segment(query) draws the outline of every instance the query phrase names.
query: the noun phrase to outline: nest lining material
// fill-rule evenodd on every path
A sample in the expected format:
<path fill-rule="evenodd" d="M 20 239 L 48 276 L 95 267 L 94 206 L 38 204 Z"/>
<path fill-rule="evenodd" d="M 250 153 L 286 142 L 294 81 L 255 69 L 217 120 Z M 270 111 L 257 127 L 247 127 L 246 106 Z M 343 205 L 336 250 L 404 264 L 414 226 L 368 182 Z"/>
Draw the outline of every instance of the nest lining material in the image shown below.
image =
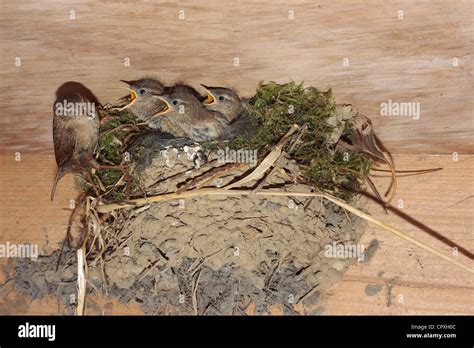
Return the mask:
<path fill-rule="evenodd" d="M 118 212 L 106 211 L 100 202 L 124 206 L 131 200 L 144 199 L 148 196 L 179 192 L 194 192 L 204 186 L 251 189 L 274 188 L 283 193 L 289 189 L 311 194 L 316 184 L 348 199 L 354 193 L 344 188 L 359 185 L 358 176 L 367 174 L 372 161 L 354 151 L 352 159 L 342 159 L 337 143 L 346 130 L 345 123 L 352 115 L 352 108 L 345 106 L 336 106 L 329 92 L 323 93 L 313 88 L 307 89 L 293 83 L 285 85 L 270 84 L 261 86 L 256 96 L 246 103 L 245 121 L 257 130 L 250 138 L 237 135 L 228 141 L 202 144 L 180 143 L 156 133 L 141 134 L 141 129 L 130 114 L 109 108 L 102 122 L 97 162 L 106 165 L 128 164 L 126 170 L 101 170 L 94 173 L 82 188 L 88 195 L 83 218 L 89 230 L 83 241 L 84 258 L 89 265 L 89 279 L 100 279 L 112 289 L 134 288 L 146 276 L 154 276 L 157 283 L 164 270 L 179 266 L 187 260 L 214 272 L 229 266 L 233 277 L 249 285 L 242 292 L 243 296 L 265 307 L 269 293 L 270 272 L 276 263 L 283 269 L 291 269 L 299 275 L 301 287 L 291 295 L 299 299 L 314 287 L 321 291 L 341 277 L 350 259 L 326 259 L 322 254 L 326 245 L 343 241 L 356 243 L 363 231 L 363 224 L 355 224 L 343 210 L 309 197 L 224 197 L 198 197 L 156 205 L 142 204 L 137 208 Z M 259 154 L 254 163 L 223 163 L 218 158 L 223 149 L 254 151 Z M 207 162 L 201 167 L 195 165 L 196 154 L 206 152 Z M 207 305 L 194 303 L 193 311 L 198 312 Z M 124 247 L 135 256 L 123 255 Z M 221 308 L 221 314 L 229 314 L 229 309 Z M 257 176 L 251 176 L 257 162 Z M 321 170 L 319 177 L 313 174 Z M 235 250 L 240 252 L 236 260 Z"/>
<path fill-rule="evenodd" d="M 160 251 L 158 259 L 174 254 L 181 261 L 190 260 L 215 271 L 219 267 L 228 267 L 226 258 L 210 258 L 215 253 L 226 256 L 233 244 L 247 240 L 242 231 L 236 237 L 222 222 L 235 226 L 231 205 L 225 209 L 219 206 L 240 200 L 239 207 L 248 204 L 255 211 L 264 197 L 266 202 L 281 205 L 287 199 L 312 202 L 315 197 L 324 198 L 368 221 L 376 224 L 460 267 L 459 263 L 346 203 L 337 197 L 354 200 L 354 193 L 362 189 L 364 182 L 371 183 L 368 174 L 373 167 L 382 163 L 388 165 L 393 180 L 388 193 L 392 198 L 396 188 L 393 165 L 376 143 L 370 121 L 347 105 L 336 105 L 330 93 L 292 83 L 281 85 L 272 82 L 259 88 L 255 97 L 247 101 L 244 119 L 257 130 L 250 138 L 237 135 L 228 141 L 201 144 L 198 148 L 178 139 L 161 139 L 159 134 L 143 134 L 143 128 L 126 112 L 118 112 L 107 106 L 102 121 L 100 145 L 96 161 L 106 165 L 122 165 L 124 170 L 99 170 L 86 179 L 83 220 L 86 231 L 80 240 L 83 257 L 92 269 L 100 265 L 102 281 L 106 284 L 110 281 L 118 287 L 133 284 L 144 270 L 143 256 L 132 262 L 138 267 L 119 280 L 111 274 L 107 275 L 103 267 L 105 261 L 118 260 L 117 272 L 123 274 L 123 257 L 117 256 L 127 241 L 131 242 L 138 255 L 146 255 L 142 245 L 149 243 Z M 283 244 L 260 245 L 264 254 L 271 252 L 277 255 L 291 255 L 291 263 L 299 267 L 318 255 L 322 246 L 347 240 L 333 230 L 329 239 L 323 228 L 316 233 L 320 241 L 312 245 L 306 240 L 304 244 L 312 250 L 299 251 L 287 249 L 293 245 L 278 216 L 273 216 L 274 222 L 267 222 L 268 231 L 283 231 L 278 236 Z M 233 149 L 255 149 L 259 153 L 257 166 L 253 167 L 246 163 L 218 163 L 215 152 L 226 147 Z M 249 259 L 259 260 L 270 269 L 275 259 L 264 259 L 251 252 L 250 244 L 244 244 Z M 184 224 L 192 229 L 177 238 L 181 215 L 194 217 Z M 262 278 L 236 273 L 235 277 L 243 277 L 261 291 Z M 198 152 L 205 152 L 209 162 L 197 169 L 195 161 Z M 176 202 L 185 201 L 188 208 L 199 206 L 193 213 L 181 212 Z M 294 231 L 301 222 L 301 217 L 285 223 Z M 140 221 L 127 236 L 124 241 L 122 233 L 135 221 Z M 189 242 L 201 234 L 206 242 L 194 245 Z M 139 232 L 141 225 L 150 218 L 151 229 Z M 164 269 L 175 266 L 155 259 L 156 265 Z M 148 137 L 157 148 L 151 151 L 144 140 Z M 357 242 L 361 234 L 357 231 L 349 241 Z M 175 241 L 168 250 L 162 244 L 170 240 Z M 313 232 L 302 229 L 301 234 L 309 238 Z M 170 154 L 176 156 L 174 165 L 170 166 Z M 168 215 L 160 216 L 162 210 L 172 209 Z M 349 217 L 343 209 L 339 209 L 338 215 Z M 205 226 L 200 223 L 210 217 L 212 221 Z M 140 233 L 146 233 L 147 243 L 140 237 Z M 313 259 L 316 269 L 322 265 Z M 308 285 L 321 286 L 310 280 Z M 319 222 L 312 220 L 315 229 Z M 199 249 L 206 244 L 210 249 Z M 170 140 L 179 142 L 170 146 Z M 156 207 L 155 202 L 164 202 Z M 214 243 L 222 244 L 219 249 Z M 198 310 L 194 302 L 194 312 Z"/>
<path fill-rule="evenodd" d="M 350 123 L 357 117 L 362 118 L 350 105 L 336 105 L 330 91 L 323 92 L 311 87 L 305 89 L 302 84 L 291 83 L 282 85 L 272 82 L 259 87 L 256 95 L 245 102 L 245 111 L 241 118 L 248 130 L 243 132 L 252 136 L 236 134 L 227 141 L 201 143 L 204 151 L 208 153 L 221 149 L 249 150 L 257 152 L 260 161 L 294 125 L 305 128 L 289 154 L 301 166 L 306 180 L 320 190 L 325 190 L 339 197 L 350 200 L 353 194 L 361 189 L 361 185 L 374 163 L 372 154 L 362 153 L 361 147 L 348 149 L 343 143 L 350 137 L 353 128 Z M 109 107 L 104 110 L 97 162 L 107 165 L 123 163 L 129 145 L 133 140 L 133 134 L 142 134 L 144 129 L 127 111 Z M 102 170 L 96 172 L 96 183 L 91 183 L 91 188 L 99 182 L 102 189 L 97 192 L 89 192 L 93 196 L 101 196 L 102 201 L 115 201 L 127 198 L 129 193 L 136 191 L 137 185 L 132 165 L 127 174 L 129 180 L 123 180 L 123 173 L 117 170 Z M 165 141 L 160 141 L 155 137 L 155 141 L 164 145 Z M 378 151 L 377 156 L 383 157 L 382 151 Z M 373 136 L 372 129 L 369 129 L 369 137 Z"/>
<path fill-rule="evenodd" d="M 93 285 L 87 289 L 89 294 L 100 288 L 124 302 L 140 302 L 146 314 L 227 314 L 242 315 L 251 302 L 255 306 L 254 314 L 271 313 L 273 308 L 281 308 L 284 314 L 324 312 L 320 300 L 331 285 L 340 280 L 348 266 L 358 261 L 363 254 L 334 257 L 327 257 L 328 246 L 356 246 L 365 228 L 366 221 L 345 213 L 343 209 L 320 198 L 283 196 L 258 197 L 249 195 L 240 197 L 203 196 L 115 211 L 113 224 L 102 223 L 100 233 L 93 232 L 95 248 L 89 248 L 87 279 Z M 185 150 L 175 152 L 174 148 L 157 151 L 146 165 L 142 164 L 140 180 L 145 185 L 161 178 L 176 178 L 156 187 L 157 192 L 173 192 L 189 179 L 190 172 L 197 169 L 192 155 L 200 148 L 189 147 Z M 288 183 L 288 173 L 298 173 L 298 167 L 293 159 L 283 156 L 278 161 L 280 169 L 267 179 L 266 185 L 279 187 L 282 192 L 289 190 L 311 194 L 313 189 L 311 185 Z M 59 295 L 63 303 L 72 311 L 67 294 L 70 288 L 64 287 Z M 231 175 L 226 175 L 220 185 L 225 186 L 241 173 L 242 169 Z M 70 258 L 68 263 L 62 267 L 61 273 L 71 272 Z M 217 169 L 220 165 L 211 155 L 208 162 Z M 43 259 L 42 263 L 56 261 L 56 255 L 50 259 Z M 30 282 L 33 287 L 39 278 L 35 276 Z M 180 172 L 188 175 L 176 177 Z"/>

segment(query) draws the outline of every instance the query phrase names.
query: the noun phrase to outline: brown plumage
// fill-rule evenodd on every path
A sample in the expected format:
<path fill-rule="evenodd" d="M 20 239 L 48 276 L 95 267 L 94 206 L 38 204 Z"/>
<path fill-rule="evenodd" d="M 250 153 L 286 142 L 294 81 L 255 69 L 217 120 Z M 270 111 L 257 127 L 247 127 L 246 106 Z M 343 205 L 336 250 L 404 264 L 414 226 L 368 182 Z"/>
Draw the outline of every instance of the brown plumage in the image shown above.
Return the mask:
<path fill-rule="evenodd" d="M 224 115 L 229 123 L 233 122 L 236 119 L 243 113 L 244 109 L 240 98 L 236 92 L 231 89 L 222 87 L 211 87 L 201 84 L 206 90 L 208 94 L 206 98 L 203 103 L 207 109 L 219 112 Z"/>
<path fill-rule="evenodd" d="M 202 102 L 207 98 L 205 97 L 204 97 L 194 88 L 181 82 L 177 82 L 172 86 L 166 86 L 163 94 L 168 94 L 179 91 L 184 93 L 188 93 L 192 95 L 196 98 L 201 102 Z"/>
<path fill-rule="evenodd" d="M 185 137 L 197 141 L 205 141 L 218 139 L 229 124 L 225 116 L 218 112 L 204 108 L 201 102 L 189 86 L 178 85 L 169 89 L 162 95 L 155 95 L 155 98 L 159 99 L 166 105 L 164 109 L 152 117 L 149 122 L 150 128 L 158 128 L 177 137 Z"/>
<path fill-rule="evenodd" d="M 57 174 L 51 192 L 51 201 L 53 201 L 57 184 L 64 175 L 71 172 L 80 172 L 91 165 L 91 162 L 98 143 L 99 127 L 98 115 L 95 109 L 96 105 L 83 95 L 76 93 L 72 93 L 56 99 L 53 109 L 54 114 L 53 121 L 53 138 L 56 162 L 58 166 Z"/>
<path fill-rule="evenodd" d="M 162 109 L 164 105 L 158 100 L 151 95 L 162 95 L 165 91 L 165 87 L 160 81 L 150 78 L 145 78 L 131 81 L 120 80 L 128 85 L 127 89 L 130 93 L 130 103 L 120 109 L 121 111 L 127 109 L 138 119 L 146 121 Z"/>

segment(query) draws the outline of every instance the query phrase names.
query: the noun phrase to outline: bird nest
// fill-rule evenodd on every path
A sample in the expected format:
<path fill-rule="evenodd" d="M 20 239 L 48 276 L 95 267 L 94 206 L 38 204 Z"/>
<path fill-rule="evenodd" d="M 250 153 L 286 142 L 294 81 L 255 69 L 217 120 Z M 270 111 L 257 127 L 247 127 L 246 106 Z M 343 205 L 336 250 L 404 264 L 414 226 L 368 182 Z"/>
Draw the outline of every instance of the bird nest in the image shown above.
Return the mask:
<path fill-rule="evenodd" d="M 54 273 L 51 268 L 57 257 L 44 257 L 32 264 L 13 266 L 18 284 L 32 293 L 33 298 L 55 291 L 69 310 L 79 314 L 84 313 L 86 293 L 99 292 L 119 297 L 123 301 L 140 303 L 147 314 L 211 314 L 322 313 L 324 309 L 320 301 L 329 287 L 340 279 L 349 265 L 365 259 L 368 255 L 359 241 L 367 221 L 375 224 L 459 267 L 470 271 L 466 266 L 363 212 L 366 202 L 360 195 L 371 196 L 386 208 L 396 192 L 395 169 L 390 157 L 375 136 L 370 120 L 348 105 L 336 105 L 330 93 L 293 83 L 282 85 L 272 82 L 259 87 L 255 96 L 245 102 L 245 111 L 236 122 L 239 130 L 224 141 L 197 143 L 151 130 L 118 105 L 106 105 L 100 109 L 101 122 L 99 144 L 95 159 L 100 166 L 85 173 L 79 181 L 81 192 L 71 216 L 66 240 L 75 247 L 64 256 L 60 272 Z M 370 179 L 372 171 L 387 171 L 392 180 L 384 196 L 378 192 Z M 70 279 L 78 280 L 77 302 L 70 300 L 76 286 Z"/>
<path fill-rule="evenodd" d="M 279 306 L 285 312 L 302 312 L 304 307 L 318 310 L 317 300 L 324 290 L 340 278 L 349 264 L 363 259 L 364 253 L 358 241 L 365 227 L 357 194 L 364 187 L 371 169 L 380 163 L 388 164 L 388 172 L 394 168 L 377 144 L 369 120 L 355 111 L 350 105 L 336 105 L 329 91 L 324 92 L 293 83 L 281 85 L 272 82 L 260 86 L 255 96 L 246 101 L 244 114 L 237 121 L 248 126 L 246 131 L 234 134 L 227 140 L 196 144 L 186 139 L 178 139 L 149 129 L 117 105 L 106 105 L 101 111 L 101 127 L 97 163 L 111 168 L 91 172 L 83 177 L 81 198 L 72 215 L 69 234 L 76 236 L 79 264 L 78 279 L 80 286 L 77 313 L 83 313 L 86 277 L 98 289 L 117 295 L 125 301 L 133 299 L 144 304 L 146 313 L 243 314 L 253 305 L 255 314 L 271 311 L 272 306 Z"/>

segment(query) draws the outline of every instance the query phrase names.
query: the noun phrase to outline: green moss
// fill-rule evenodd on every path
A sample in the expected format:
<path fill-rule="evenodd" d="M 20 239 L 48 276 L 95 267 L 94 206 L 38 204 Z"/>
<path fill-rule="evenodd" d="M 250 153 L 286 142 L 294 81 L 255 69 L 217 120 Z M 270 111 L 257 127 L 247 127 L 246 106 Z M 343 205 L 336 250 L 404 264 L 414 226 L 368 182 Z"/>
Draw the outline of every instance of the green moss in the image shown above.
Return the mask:
<path fill-rule="evenodd" d="M 218 143 L 211 141 L 205 141 L 207 142 L 203 142 L 200 144 L 203 151 L 208 152 L 215 151 L 219 150 L 220 147 Z"/>
<path fill-rule="evenodd" d="M 111 169 L 107 169 L 105 170 L 100 170 L 99 169 L 98 174 L 102 182 L 106 187 L 107 188 L 112 187 L 119 181 L 123 174 L 120 170 Z"/>
<path fill-rule="evenodd" d="M 102 124 L 101 123 L 100 130 L 101 134 L 114 129 L 122 125 L 129 124 L 133 124 L 137 121 L 136 120 L 132 114 L 126 110 L 125 111 L 117 112 L 112 113 L 113 118 Z"/>
<path fill-rule="evenodd" d="M 293 124 L 306 125 L 307 129 L 301 138 L 301 143 L 288 154 L 299 163 L 306 178 L 317 188 L 326 190 L 345 199 L 350 199 L 354 191 L 358 190 L 364 176 L 368 175 L 372 164 L 370 160 L 355 152 L 345 152 L 338 150 L 332 136 L 335 128 L 327 123 L 329 118 L 336 115 L 336 103 L 330 90 L 322 91 L 312 87 L 305 88 L 302 83 L 279 84 L 275 82 L 260 85 L 255 95 L 247 101 L 243 117 L 247 117 L 254 132 L 253 136 L 238 135 L 226 143 L 206 142 L 200 145 L 207 151 L 215 151 L 226 146 L 233 149 L 255 149 L 261 157 L 286 134 Z M 98 155 L 98 164 L 115 165 L 121 163 L 123 144 L 130 133 L 120 126 L 137 122 L 129 112 L 114 112 L 115 117 L 101 125 Z M 97 175 L 109 191 L 105 198 L 113 200 L 127 199 L 123 185 L 113 188 L 124 174 L 119 170 L 99 170 Z M 127 170 L 132 179 L 132 190 L 138 183 L 132 169 Z M 344 125 L 343 136 L 351 135 L 350 121 Z M 133 159 L 143 156 L 141 149 L 137 149 Z"/>
<path fill-rule="evenodd" d="M 258 125 L 255 134 L 251 137 L 235 136 L 226 146 L 236 149 L 244 148 L 255 149 L 262 155 L 268 146 L 276 144 L 288 131 L 293 124 L 307 125 L 307 130 L 301 138 L 302 142 L 290 155 L 305 169 L 304 173 L 311 183 L 321 189 L 328 190 L 341 197 L 348 199 L 352 196 L 352 192 L 359 187 L 362 177 L 370 171 L 371 161 L 354 152 L 342 152 L 336 150 L 336 144 L 330 141 L 334 128 L 327 123 L 328 118 L 334 115 L 336 111 L 336 104 L 331 91 L 321 91 L 314 87 L 304 88 L 303 83 L 297 84 L 293 82 L 284 85 L 274 82 L 270 82 L 259 87 L 255 96 L 248 100 L 244 116 Z M 347 123 L 343 134 L 350 134 L 351 128 Z"/>
<path fill-rule="evenodd" d="M 101 135 L 99 139 L 99 158 L 100 162 L 111 164 L 120 164 L 122 156 L 121 153 L 121 146 L 120 142 L 112 132 Z"/>
<path fill-rule="evenodd" d="M 248 101 L 246 109 L 246 117 L 254 117 L 259 126 L 255 135 L 249 139 L 241 138 L 238 142 L 239 146 L 247 142 L 248 146 L 261 150 L 269 144 L 272 145 L 278 142 L 281 138 L 290 128 L 294 124 L 302 125 L 307 124 L 308 130 L 305 136 L 306 140 L 320 144 L 324 142 L 327 135 L 333 130 L 325 121 L 331 115 L 335 108 L 335 103 L 331 94 L 331 90 L 323 92 L 311 87 L 305 89 L 302 84 L 290 83 L 281 85 L 271 81 L 270 83 L 260 86 L 255 96 Z"/>
<path fill-rule="evenodd" d="M 126 111 L 122 112 L 110 112 L 103 118 L 100 128 L 99 144 L 97 152 L 97 161 L 99 165 L 106 166 L 114 166 L 119 165 L 122 161 L 122 154 L 125 140 L 131 132 L 120 126 L 132 125 L 136 122 L 132 114 Z M 120 169 L 98 169 L 95 174 L 106 189 L 105 194 L 103 191 L 103 198 L 111 201 L 122 200 L 126 198 L 124 191 L 124 185 L 116 185 L 125 174 Z M 131 177 L 132 191 L 137 186 L 137 180 L 132 169 L 127 168 L 126 173 Z"/>

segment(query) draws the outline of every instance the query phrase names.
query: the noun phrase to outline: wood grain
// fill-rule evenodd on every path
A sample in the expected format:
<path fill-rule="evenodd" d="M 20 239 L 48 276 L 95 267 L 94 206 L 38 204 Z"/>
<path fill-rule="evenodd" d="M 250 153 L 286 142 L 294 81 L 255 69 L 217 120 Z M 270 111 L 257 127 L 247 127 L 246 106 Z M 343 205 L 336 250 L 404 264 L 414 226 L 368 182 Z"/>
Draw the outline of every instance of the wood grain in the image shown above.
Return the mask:
<path fill-rule="evenodd" d="M 251 96 L 260 80 L 282 82 L 293 80 L 324 88 L 332 87 L 338 102 L 352 104 L 373 119 L 379 136 L 392 151 L 398 153 L 473 153 L 474 145 L 471 139 L 474 129 L 472 87 L 472 59 L 473 53 L 472 0 L 431 1 L 293 1 L 288 3 L 271 1 L 133 1 L 31 1 L 2 2 L 0 31 L 2 87 L 0 130 L 0 146 L 6 151 L 51 152 L 51 110 L 56 89 L 66 81 L 78 81 L 90 88 L 102 102 L 112 101 L 124 94 L 119 79 L 133 79 L 151 73 L 171 84 L 180 79 L 196 86 L 201 83 L 236 87 L 243 96 Z M 380 104 L 389 100 L 403 102 L 420 102 L 421 118 L 380 116 Z M 21 67 L 15 67 L 16 57 L 21 58 Z M 349 58 L 349 66 L 343 67 L 343 58 Z M 124 65 L 124 58 L 130 58 L 130 67 Z M 453 58 L 458 58 L 459 66 L 453 67 Z M 398 19 L 398 10 L 403 10 L 403 19 Z M 234 66 L 234 58 L 239 58 L 239 67 Z M 75 11 L 75 19 L 70 19 L 70 11 Z M 179 19 L 180 11 L 184 11 L 184 19 Z M 289 11 L 293 11 L 294 19 L 289 19 Z"/>
<path fill-rule="evenodd" d="M 2 1 L 0 31 L 2 97 L 0 101 L 0 242 L 36 243 L 46 255 L 58 248 L 69 216 L 69 201 L 76 197 L 72 176 L 68 175 L 60 182 L 54 203 L 48 202 L 55 171 L 51 132 L 52 106 L 57 88 L 66 81 L 78 81 L 90 88 L 102 102 L 112 101 L 124 94 L 118 81 L 153 74 L 169 83 L 180 80 L 193 84 L 234 86 L 243 96 L 251 96 L 260 80 L 299 81 L 322 88 L 332 87 L 338 101 L 352 104 L 372 119 L 378 135 L 392 152 L 405 155 L 396 155 L 398 169 L 417 169 L 442 166 L 443 171 L 421 176 L 401 178 L 395 203 L 403 199 L 403 212 L 474 253 L 473 191 L 474 145 L 471 138 L 474 133 L 472 89 L 472 1 L 318 1 L 293 1 L 289 3 L 270 1 L 204 2 L 178 1 L 58 1 Z M 369 227 L 361 242 L 367 246 L 374 238 L 380 241 L 380 247 L 370 262 L 354 264 L 323 300 L 324 314 L 474 314 L 474 280 L 462 272 L 376 227 Z M 389 100 L 421 102 L 421 119 L 380 116 L 380 104 Z M 393 214 L 386 216 L 378 206 L 371 205 L 370 212 L 449 254 L 452 249 Z M 57 305 L 52 299 L 32 303 L 31 313 L 57 313 Z M 17 298 L 9 313 L 28 312 L 29 299 Z M 370 296 L 366 293 L 367 285 L 381 284 L 380 292 Z M 120 309 L 113 313 L 135 313 L 137 308 Z M 460 253 L 459 260 L 472 265 L 472 261 Z M 397 10 L 404 10 L 404 20 L 397 19 Z M 453 152 L 461 153 L 457 162 L 449 154 Z M 387 184 L 386 178 L 378 178 L 377 185 Z M 15 67 L 15 57 L 21 58 L 21 67 Z M 460 66 L 452 67 L 453 58 L 458 58 Z M 349 67 L 343 67 L 343 58 L 349 58 Z M 294 11 L 295 19 L 288 19 L 288 11 Z M 15 161 L 15 152 L 21 153 L 21 161 Z M 71 9 L 75 11 L 76 19 L 69 19 Z M 123 65 L 126 57 L 130 58 L 130 67 Z M 240 66 L 234 67 L 234 58 L 239 58 Z M 186 19 L 178 19 L 181 9 Z"/>
<path fill-rule="evenodd" d="M 342 282 L 337 284 L 331 289 L 326 306 L 326 314 L 455 314 L 474 314 L 474 278 L 466 272 L 453 268 L 437 258 L 389 233 L 371 225 L 360 241 L 366 248 L 374 238 L 381 244 L 370 262 L 357 264 L 349 269 Z M 401 211 L 471 252 L 471 258 L 459 254 L 455 258 L 473 268 L 474 237 L 473 233 L 474 223 L 474 187 L 472 183 L 472 174 L 474 167 L 474 156 L 461 157 L 457 162 L 448 156 L 406 156 L 396 156 L 398 168 L 403 169 L 443 167 L 442 171 L 426 175 L 400 178 L 398 192 L 395 201 L 396 206 L 402 199 L 403 205 Z M 405 231 L 429 245 L 444 251 L 446 255 L 453 255 L 452 248 L 434 238 L 422 230 L 393 214 L 385 215 L 378 206 L 371 205 L 370 212 L 375 216 Z M 369 297 L 365 292 L 366 286 L 379 283 L 383 287 L 378 294 Z M 376 181 L 379 187 L 383 186 L 384 180 L 380 178 Z"/>
<path fill-rule="evenodd" d="M 322 306 L 326 314 L 474 314 L 474 279 L 469 274 L 440 260 L 382 229 L 370 225 L 360 243 L 367 248 L 373 239 L 377 239 L 380 246 L 370 261 L 351 266 L 341 282 L 336 284 L 318 306 Z M 0 243 L 36 243 L 44 254 L 48 254 L 59 247 L 64 236 L 68 215 L 69 200 L 76 197 L 72 175 L 67 175 L 59 185 L 54 203 L 49 202 L 49 192 L 54 176 L 54 156 L 26 156 L 19 162 L 15 162 L 13 157 L 0 154 L 2 193 L 0 197 Z M 400 178 L 395 204 L 403 199 L 403 207 L 401 211 L 473 253 L 474 249 L 474 215 L 472 175 L 474 168 L 474 155 L 461 155 L 456 162 L 450 156 L 396 155 L 395 159 L 399 170 L 444 167 L 442 171 L 424 175 Z M 371 204 L 368 211 L 378 218 L 443 251 L 448 255 L 452 255 L 452 249 L 423 231 L 393 214 L 386 215 L 378 205 Z M 32 313 L 57 313 L 57 303 L 40 301 L 37 305 L 33 305 Z M 365 294 L 366 287 L 374 284 L 382 285 L 380 292 L 372 296 Z M 459 253 L 456 259 L 472 267 L 474 261 Z M 381 189 L 388 184 L 388 178 L 375 178 L 376 185 Z M 399 295 L 403 295 L 403 302 L 399 303 Z M 0 273 L 0 281 L 4 281 L 4 275 Z M 121 313 L 125 309 L 116 309 Z"/>

